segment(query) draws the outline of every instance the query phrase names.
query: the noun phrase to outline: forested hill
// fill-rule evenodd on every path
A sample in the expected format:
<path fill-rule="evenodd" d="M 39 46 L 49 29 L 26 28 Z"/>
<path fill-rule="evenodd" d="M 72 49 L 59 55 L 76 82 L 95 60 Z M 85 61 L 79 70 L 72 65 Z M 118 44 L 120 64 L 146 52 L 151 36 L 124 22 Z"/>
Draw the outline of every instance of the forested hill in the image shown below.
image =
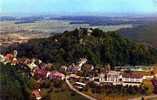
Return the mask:
<path fill-rule="evenodd" d="M 135 40 L 144 42 L 149 44 L 152 45 L 152 46 L 157 48 L 157 21 L 155 22 L 149 23 L 138 26 L 133 28 L 127 29 L 122 29 L 118 32 L 121 34 L 122 34 L 122 35 Z"/>
<path fill-rule="evenodd" d="M 57 34 L 51 37 L 42 39 L 35 39 L 31 40 L 27 43 L 19 45 L 16 49 L 18 50 L 20 56 L 33 57 L 37 57 L 41 59 L 46 62 L 50 62 L 62 64 L 66 64 L 75 62 L 79 60 L 79 58 L 83 57 L 87 57 L 89 61 L 89 63 L 96 64 L 105 64 L 109 63 L 113 65 L 124 65 L 129 64 L 134 65 L 149 64 L 156 63 L 157 57 L 157 50 L 153 48 L 144 45 L 127 39 L 119 35 L 115 32 L 112 32 L 106 33 L 98 29 L 94 29 L 91 34 L 87 33 L 87 29 L 78 29 L 69 32 L 67 31 L 62 34 Z"/>

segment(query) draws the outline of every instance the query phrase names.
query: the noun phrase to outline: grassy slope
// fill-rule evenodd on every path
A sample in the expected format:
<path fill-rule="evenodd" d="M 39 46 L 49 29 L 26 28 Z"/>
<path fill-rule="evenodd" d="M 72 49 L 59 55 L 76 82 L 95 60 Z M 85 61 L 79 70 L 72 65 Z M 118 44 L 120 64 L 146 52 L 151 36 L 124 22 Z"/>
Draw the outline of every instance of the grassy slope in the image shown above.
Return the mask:
<path fill-rule="evenodd" d="M 50 100 L 64 100 L 62 99 L 67 100 L 87 100 L 87 99 L 77 94 L 75 94 L 72 96 L 70 91 L 65 91 L 63 92 L 59 92 L 55 93 L 57 92 L 52 92 L 48 95 L 50 95 Z"/>
<path fill-rule="evenodd" d="M 138 95 L 122 95 L 124 96 L 120 95 L 115 95 L 117 94 L 113 95 L 115 94 L 107 95 L 105 93 L 103 94 L 104 93 L 100 94 L 93 94 L 90 90 L 86 92 L 83 92 L 88 95 L 92 96 L 98 99 L 99 100 L 127 100 L 129 98 L 134 98 L 140 96 Z"/>

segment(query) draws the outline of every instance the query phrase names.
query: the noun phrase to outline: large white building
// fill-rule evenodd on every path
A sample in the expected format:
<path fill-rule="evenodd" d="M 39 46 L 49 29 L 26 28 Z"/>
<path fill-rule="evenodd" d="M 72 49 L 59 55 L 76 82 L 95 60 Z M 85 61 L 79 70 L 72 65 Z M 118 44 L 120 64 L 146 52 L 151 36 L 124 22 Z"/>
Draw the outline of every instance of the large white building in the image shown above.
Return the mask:
<path fill-rule="evenodd" d="M 105 82 L 108 83 L 112 83 L 114 85 L 122 84 L 121 83 L 122 76 L 120 72 L 114 71 L 110 71 L 107 73 L 101 73 L 99 76 L 99 82 L 101 83 Z"/>
<path fill-rule="evenodd" d="M 113 71 L 109 71 L 107 74 L 107 82 L 113 83 L 113 85 L 120 85 L 121 83 L 122 77 L 121 72 Z"/>
<path fill-rule="evenodd" d="M 143 77 L 145 76 L 141 75 L 140 75 L 136 73 L 132 72 L 128 73 L 124 73 L 117 71 L 110 71 L 107 73 L 100 73 L 99 76 L 99 82 L 102 83 L 110 83 L 114 85 L 120 85 L 127 86 L 125 85 L 132 86 L 140 86 L 144 79 Z"/>

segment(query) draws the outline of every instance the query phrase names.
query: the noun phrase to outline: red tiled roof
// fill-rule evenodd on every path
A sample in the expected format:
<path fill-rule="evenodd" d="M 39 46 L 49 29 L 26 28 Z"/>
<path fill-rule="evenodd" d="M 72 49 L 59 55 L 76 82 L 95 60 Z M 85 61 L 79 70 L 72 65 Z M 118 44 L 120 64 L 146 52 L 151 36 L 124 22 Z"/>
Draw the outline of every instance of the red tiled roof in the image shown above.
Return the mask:
<path fill-rule="evenodd" d="M 35 74 L 34 72 L 35 76 L 36 76 L 40 78 L 42 78 L 46 77 L 48 71 L 44 69 L 37 68 L 36 70 L 35 68 Z"/>
<path fill-rule="evenodd" d="M 56 77 L 64 77 L 65 75 L 57 71 L 52 71 L 50 74 L 50 76 L 51 78 Z"/>
<path fill-rule="evenodd" d="M 13 58 L 13 54 L 8 53 L 8 54 L 5 55 L 5 59 L 8 60 L 12 60 Z"/>
<path fill-rule="evenodd" d="M 33 90 L 32 93 L 33 96 L 37 97 L 41 97 L 40 91 L 36 90 Z"/>
<path fill-rule="evenodd" d="M 124 73 L 121 75 L 125 78 L 142 78 L 144 76 L 142 75 L 137 73 L 131 72 L 129 73 Z"/>

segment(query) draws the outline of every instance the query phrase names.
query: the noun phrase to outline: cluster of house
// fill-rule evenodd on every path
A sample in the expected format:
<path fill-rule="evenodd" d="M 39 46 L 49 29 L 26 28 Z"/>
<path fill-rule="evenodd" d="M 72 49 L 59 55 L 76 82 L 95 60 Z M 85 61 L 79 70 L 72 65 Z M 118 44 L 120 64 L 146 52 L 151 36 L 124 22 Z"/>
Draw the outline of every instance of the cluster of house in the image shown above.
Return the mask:
<path fill-rule="evenodd" d="M 89 70 L 93 70 L 94 68 L 94 66 L 92 65 L 86 64 L 87 60 L 86 58 L 80 58 L 80 61 L 79 62 L 75 64 L 76 63 L 73 63 L 67 67 L 68 66 L 61 66 L 61 69 L 65 71 L 65 72 L 74 73 L 81 71 L 84 66 L 85 65 L 89 65 L 90 69 L 89 67 Z"/>
<path fill-rule="evenodd" d="M 63 80 L 65 79 L 65 75 L 62 73 L 56 70 L 50 71 L 49 68 L 51 68 L 53 65 L 49 63 L 50 64 L 46 64 L 44 63 L 39 59 L 34 59 L 36 58 L 31 59 L 27 58 L 17 58 L 17 55 L 18 53 L 15 49 L 12 53 L 8 53 L 4 54 L 5 55 L 0 54 L 0 62 L 6 64 L 8 63 L 12 65 L 17 65 L 17 67 L 21 68 L 26 69 L 28 68 L 32 76 L 38 80 L 47 79 L 54 80 L 58 79 L 56 80 Z M 81 58 L 79 62 L 76 64 L 74 64 L 74 63 L 68 66 L 68 67 L 63 65 L 60 69 L 63 71 L 71 73 L 75 73 L 79 71 L 81 71 L 82 67 L 87 61 L 87 59 L 85 58 Z M 41 96 L 39 95 L 41 91 L 38 91 L 41 89 L 36 89 L 32 91 L 32 95 L 35 95 L 36 99 L 39 100 L 41 99 Z M 93 66 L 89 66 L 92 68 L 90 68 L 91 70 L 95 68 Z"/>
<path fill-rule="evenodd" d="M 87 79 L 91 81 L 95 81 L 93 82 L 97 84 L 97 85 L 106 84 L 118 85 L 127 86 L 139 86 L 137 87 L 141 86 L 144 80 L 151 80 L 155 78 L 153 77 L 157 77 L 157 74 L 153 73 L 150 73 L 153 71 L 153 67 L 147 66 L 136 66 L 127 68 L 126 66 L 126 68 L 122 66 L 122 67 L 115 70 L 111 70 L 111 68 L 109 64 L 104 67 L 107 69 L 103 69 L 103 71 L 94 72 L 97 73 L 96 76 L 92 75 L 89 77 L 84 77 Z M 86 82 L 84 83 L 85 82 L 81 83 L 83 82 L 77 83 L 79 82 L 78 80 L 76 84 L 75 82 L 76 87 L 80 89 L 81 88 L 85 86 Z M 91 67 L 91 69 L 94 69 L 94 67 Z M 88 65 L 84 63 L 82 63 L 85 65 Z M 82 68 L 83 69 L 84 65 Z M 80 86 L 81 85 L 83 86 Z"/>
<path fill-rule="evenodd" d="M 11 63 L 12 65 L 16 65 L 17 61 L 17 57 L 16 59 L 17 55 L 17 51 L 15 50 L 14 49 L 13 53 L 8 53 L 4 55 L 0 54 L 0 62 L 3 62 L 4 64 Z"/>
<path fill-rule="evenodd" d="M 156 76 L 154 75 L 150 75 L 152 74 L 146 75 L 144 75 L 144 74 L 132 71 L 128 72 L 122 71 L 111 71 L 104 73 L 100 73 L 98 79 L 99 82 L 102 83 L 109 83 L 115 85 L 130 86 L 140 86 L 145 79 L 149 79 L 150 80 L 154 78 Z"/>
<path fill-rule="evenodd" d="M 34 69 L 34 75 L 32 75 L 38 79 L 47 79 L 54 80 L 55 79 L 60 80 L 64 80 L 65 76 L 64 74 L 57 71 L 49 71 L 44 68 L 40 69 L 42 68 L 38 68 Z"/>
<path fill-rule="evenodd" d="M 93 77 L 89 77 L 89 80 L 93 81 L 98 84 L 104 83 L 109 84 L 127 86 L 140 86 L 145 79 L 152 79 L 156 76 L 154 74 L 150 74 L 146 75 L 136 72 L 143 72 L 141 71 L 149 72 L 153 70 L 152 67 L 150 67 L 144 66 L 146 67 L 136 66 L 132 67 L 128 66 L 118 66 L 114 67 L 117 69 L 111 70 L 111 69 L 110 65 L 107 65 L 105 71 L 98 72 L 94 72 L 96 73 L 96 76 L 90 75 Z M 17 58 L 17 51 L 15 50 L 14 49 L 13 53 L 8 53 L 4 55 L 0 54 L 0 62 L 1 62 L 5 64 L 9 63 L 13 65 L 25 66 L 30 69 L 31 75 L 37 79 L 40 80 L 45 79 L 56 80 L 63 80 L 65 79 L 65 75 L 64 74 L 60 72 L 55 70 L 51 71 L 49 70 L 53 65 L 49 63 L 50 64 L 47 64 L 43 63 L 40 59 L 35 59 L 21 58 Z M 87 64 L 87 59 L 85 58 L 81 58 L 79 62 L 75 64 L 74 63 L 68 66 L 68 67 L 63 65 L 60 68 L 62 71 L 71 73 L 71 75 L 78 72 L 83 70 L 85 68 L 90 72 L 96 70 L 92 64 Z M 35 95 L 36 99 L 39 100 L 41 99 L 40 92 L 41 92 L 40 89 L 36 89 L 38 90 L 33 90 L 32 95 Z M 87 85 L 83 83 L 76 82 L 77 87 L 83 87 Z"/>
<path fill-rule="evenodd" d="M 30 69 L 32 76 L 34 76 L 38 78 L 43 78 L 41 79 L 46 78 L 55 79 L 59 79 L 63 80 L 65 76 L 64 74 L 57 71 L 50 71 L 46 68 L 53 66 L 50 64 L 46 64 L 42 63 L 42 61 L 38 59 L 34 59 L 22 58 L 17 58 L 17 51 L 15 50 L 14 49 L 13 53 L 7 53 L 4 55 L 0 54 L 0 62 L 5 64 L 10 63 L 12 65 L 19 65 L 20 67 L 24 65 L 28 67 Z"/>
<path fill-rule="evenodd" d="M 17 58 L 17 53 L 19 53 L 15 50 L 11 53 L 7 53 L 4 55 L 0 54 L 0 62 L 4 64 L 8 64 L 8 63 L 12 65 L 16 65 L 16 67 L 23 68 L 25 71 L 25 69 L 29 69 L 30 72 L 32 76 L 36 78 L 38 80 L 46 79 L 57 80 L 55 79 L 60 80 L 64 80 L 65 76 L 64 74 L 58 71 L 49 71 L 48 68 L 53 66 L 51 65 L 53 64 L 46 64 L 41 61 L 42 60 L 36 59 L 21 58 Z M 33 98 L 34 96 L 36 100 L 40 100 L 42 98 L 41 94 L 41 90 L 40 89 L 36 89 L 32 91 Z"/>

